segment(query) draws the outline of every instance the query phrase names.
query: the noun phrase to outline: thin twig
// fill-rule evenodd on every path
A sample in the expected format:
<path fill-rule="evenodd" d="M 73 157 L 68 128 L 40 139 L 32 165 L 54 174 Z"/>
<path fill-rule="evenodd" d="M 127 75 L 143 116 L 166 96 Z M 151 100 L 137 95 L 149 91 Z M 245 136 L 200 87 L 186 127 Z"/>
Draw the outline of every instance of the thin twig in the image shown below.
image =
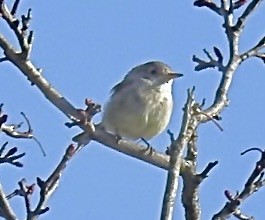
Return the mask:
<path fill-rule="evenodd" d="M 254 12 L 262 1 L 263 0 L 252 0 L 247 7 L 240 17 L 239 17 L 237 22 L 235 26 L 235 29 L 238 31 L 242 31 L 242 29 L 243 29 L 247 19 L 251 14 L 252 13 Z"/>
<path fill-rule="evenodd" d="M 200 176 L 201 178 L 205 178 L 208 177 L 208 174 L 210 171 L 211 170 L 218 164 L 218 161 L 213 161 L 215 162 L 210 162 L 204 170 L 199 174 L 197 175 Z"/>
<path fill-rule="evenodd" d="M 57 187 L 61 176 L 66 167 L 67 163 L 75 154 L 75 150 L 73 145 L 70 145 L 66 150 L 64 155 L 62 159 L 57 166 L 53 172 L 47 179 L 46 181 L 43 181 L 39 178 L 37 178 L 37 182 L 39 187 L 40 187 L 40 198 L 38 203 L 36 207 L 32 212 L 30 209 L 28 213 L 27 211 L 27 220 L 32 220 L 36 219 L 39 215 L 43 214 L 49 210 L 49 208 L 45 207 L 48 200 L 52 194 L 53 194 Z"/>
<path fill-rule="evenodd" d="M 244 216 L 239 208 L 243 201 L 259 190 L 259 189 L 265 185 L 265 180 L 263 179 L 264 175 L 265 165 L 265 152 L 258 148 L 250 148 L 240 154 L 243 155 L 251 151 L 257 151 L 261 153 L 261 157 L 259 161 L 256 162 L 256 165 L 253 170 L 245 184 L 244 189 L 240 192 L 242 193 L 238 193 L 234 196 L 233 197 L 232 193 L 227 190 L 225 191 L 225 195 L 229 201 L 225 204 L 225 205 L 219 212 L 214 215 L 212 219 L 215 220 L 226 219 L 232 215 L 239 216 Z M 249 218 L 252 219 L 252 217 Z"/>
<path fill-rule="evenodd" d="M 264 54 L 260 53 L 261 50 L 265 48 L 265 35 L 254 47 L 240 55 L 241 59 L 241 63 L 242 62 L 250 57 L 257 57 L 263 59 L 264 59 Z"/>
<path fill-rule="evenodd" d="M 13 124 L 10 125 L 6 124 L 2 124 L 1 126 L 1 130 L 7 135 L 14 138 L 32 139 L 37 143 L 40 148 L 40 149 L 43 154 L 43 156 L 46 156 L 46 154 L 41 144 L 33 135 L 33 131 L 31 127 L 30 123 L 26 115 L 22 112 L 21 113 L 21 114 L 24 118 L 26 122 L 28 127 L 27 131 L 19 131 L 16 129 L 20 128 L 22 123 L 18 124 L 19 125 Z"/>
<path fill-rule="evenodd" d="M 16 11 L 17 11 L 18 5 L 20 1 L 21 0 L 15 0 L 15 1 L 12 8 L 11 13 L 13 15 L 15 15 Z"/>
<path fill-rule="evenodd" d="M 15 147 L 12 148 L 8 150 L 8 152 L 4 155 L 2 155 L 8 142 L 7 142 L 3 144 L 0 150 L 0 164 L 3 163 L 8 163 L 17 167 L 21 167 L 24 165 L 21 162 L 17 161 L 15 161 L 25 156 L 25 153 L 20 153 L 22 154 L 13 155 L 17 152 L 17 148 Z"/>
<path fill-rule="evenodd" d="M 23 52 L 27 53 L 29 45 L 28 45 L 26 40 L 22 32 L 19 28 L 18 23 L 19 22 L 17 18 L 14 17 L 8 9 L 4 1 L 1 1 L 0 4 L 0 14 L 1 14 L 3 19 L 6 21 L 9 26 L 14 32 L 19 42 L 20 47 Z"/>
<path fill-rule="evenodd" d="M 201 7 L 207 7 L 218 14 L 219 15 L 223 14 L 222 13 L 222 12 L 221 8 L 217 6 L 214 2 L 206 0 L 197 0 L 194 2 L 194 6 Z"/>

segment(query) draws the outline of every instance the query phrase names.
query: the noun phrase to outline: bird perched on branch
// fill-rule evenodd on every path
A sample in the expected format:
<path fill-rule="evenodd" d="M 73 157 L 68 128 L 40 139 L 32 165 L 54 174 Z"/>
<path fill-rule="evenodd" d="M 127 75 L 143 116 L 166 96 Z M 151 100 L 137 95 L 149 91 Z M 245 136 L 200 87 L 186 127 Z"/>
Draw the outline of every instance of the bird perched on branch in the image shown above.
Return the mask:
<path fill-rule="evenodd" d="M 142 138 L 148 140 L 164 131 L 168 124 L 172 113 L 173 106 L 172 87 L 173 79 L 182 77 L 182 74 L 174 72 L 168 65 L 158 61 L 153 61 L 135 67 L 131 70 L 128 73 L 121 82 L 114 86 L 111 91 L 112 93 L 109 100 L 106 104 L 103 112 L 103 116 L 101 124 L 107 131 L 132 140 L 136 140 Z M 80 138 L 86 133 L 82 133 L 74 138 Z"/>

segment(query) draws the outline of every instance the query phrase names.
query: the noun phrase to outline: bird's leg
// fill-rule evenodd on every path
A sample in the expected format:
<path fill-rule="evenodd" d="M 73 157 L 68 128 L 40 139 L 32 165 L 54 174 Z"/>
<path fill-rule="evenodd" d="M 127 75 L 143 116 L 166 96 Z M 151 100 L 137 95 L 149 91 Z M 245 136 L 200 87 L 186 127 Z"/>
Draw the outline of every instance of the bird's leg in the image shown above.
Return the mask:
<path fill-rule="evenodd" d="M 150 148 L 151 146 L 149 142 L 144 138 L 141 138 L 141 142 L 142 140 L 147 146 L 147 148 Z"/>
<path fill-rule="evenodd" d="M 141 142 L 142 140 L 147 146 L 147 148 L 142 150 L 145 152 L 143 153 L 147 153 L 148 151 L 148 154 L 152 155 L 155 151 L 147 140 L 143 138 L 141 138 Z"/>

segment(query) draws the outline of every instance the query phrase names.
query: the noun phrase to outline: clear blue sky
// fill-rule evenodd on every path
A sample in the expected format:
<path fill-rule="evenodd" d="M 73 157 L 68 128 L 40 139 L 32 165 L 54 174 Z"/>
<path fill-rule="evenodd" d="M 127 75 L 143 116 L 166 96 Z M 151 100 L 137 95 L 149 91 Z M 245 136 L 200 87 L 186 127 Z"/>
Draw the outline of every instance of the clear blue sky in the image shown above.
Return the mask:
<path fill-rule="evenodd" d="M 44 76 L 68 99 L 77 107 L 83 107 L 84 99 L 88 97 L 102 104 L 107 100 L 111 87 L 120 80 L 129 69 L 138 64 L 152 60 L 161 60 L 186 76 L 174 84 L 175 109 L 169 128 L 176 134 L 179 130 L 182 116 L 182 108 L 185 104 L 187 88 L 196 85 L 196 97 L 199 102 L 206 97 L 206 106 L 211 105 L 221 74 L 215 70 L 208 70 L 198 73 L 193 70 L 195 65 L 192 61 L 192 55 L 204 56 L 202 49 L 216 46 L 220 48 L 227 60 L 227 42 L 223 32 L 221 18 L 204 8 L 194 8 L 191 1 L 178 1 L 174 0 L 162 1 L 155 0 L 137 1 L 130 0 L 126 1 L 116 0 L 102 1 L 38 1 L 28 0 L 23 2 L 19 12 L 25 12 L 29 6 L 34 11 L 31 26 L 35 34 L 33 50 L 31 58 L 35 65 L 43 69 Z M 71 161 L 63 176 L 59 187 L 48 203 L 51 210 L 40 218 L 48 220 L 58 219 L 129 220 L 141 219 L 146 220 L 159 219 L 166 178 L 166 172 L 143 162 L 136 160 L 93 142 Z M 248 147 L 264 147 L 265 118 L 263 114 L 265 106 L 264 102 L 265 86 L 264 64 L 259 60 L 251 59 L 244 63 L 237 71 L 229 96 L 231 103 L 220 116 L 224 119 L 220 122 L 225 131 L 221 133 L 213 123 L 202 124 L 199 129 L 198 150 L 198 172 L 202 171 L 210 161 L 219 160 L 219 165 L 211 171 L 209 178 L 204 181 L 200 191 L 201 197 L 202 219 L 208 219 L 225 204 L 226 200 L 223 193 L 226 188 L 234 193 L 242 188 L 259 155 L 251 153 L 243 157 L 239 154 Z M 0 63 L 0 78 L 1 84 L 0 101 L 5 104 L 4 108 L 9 114 L 9 122 L 21 122 L 20 110 L 25 112 L 31 120 L 35 135 L 46 149 L 48 156 L 43 158 L 36 144 L 30 140 L 16 140 L 8 138 L 1 134 L 1 143 L 7 140 L 13 145 L 19 146 L 20 152 L 26 152 L 27 156 L 23 159 L 24 169 L 18 169 L 8 166 L 2 166 L 0 180 L 7 194 L 11 192 L 17 187 L 17 182 L 24 177 L 31 183 L 36 180 L 36 176 L 46 178 L 61 158 L 72 137 L 80 131 L 78 128 L 69 129 L 65 127 L 66 117 L 46 100 L 36 87 L 32 87 L 23 75 L 9 63 Z M 250 18 L 240 42 L 241 52 L 256 44 L 265 33 L 265 4 Z M 242 206 L 243 212 L 264 220 L 264 189 L 246 201 Z M 155 149 L 163 152 L 170 143 L 168 136 L 165 132 L 158 137 L 154 138 L 151 142 Z M 24 204 L 21 198 L 14 198 L 11 205 L 19 214 L 21 220 L 24 215 Z M 175 219 L 184 219 L 179 190 Z M 2 20 L 0 26 L 1 32 L 13 39 Z M 244 7 L 236 13 L 243 12 Z M 35 192 L 34 199 L 39 197 Z M 100 115 L 94 120 L 99 121 Z"/>

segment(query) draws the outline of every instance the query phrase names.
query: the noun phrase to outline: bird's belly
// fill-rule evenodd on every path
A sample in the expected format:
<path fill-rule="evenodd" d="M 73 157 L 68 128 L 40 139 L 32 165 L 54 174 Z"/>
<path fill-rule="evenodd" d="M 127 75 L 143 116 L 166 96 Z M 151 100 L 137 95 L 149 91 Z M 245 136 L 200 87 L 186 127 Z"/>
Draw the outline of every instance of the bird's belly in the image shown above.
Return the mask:
<path fill-rule="evenodd" d="M 160 95 L 156 95 L 148 99 L 149 101 L 147 106 L 148 118 L 146 124 L 145 134 L 145 138 L 148 139 L 163 132 L 168 124 L 171 116 L 172 110 L 172 102 L 171 93 L 169 97 L 162 96 Z"/>
<path fill-rule="evenodd" d="M 172 110 L 172 106 L 171 93 L 169 99 L 156 92 L 151 93 L 147 94 L 143 93 L 139 94 L 132 93 L 122 97 L 113 97 L 112 102 L 107 104 L 103 118 L 103 126 L 109 131 L 131 139 L 135 139 L 144 138 L 149 139 L 156 135 L 161 133 L 164 130 L 168 123 L 171 115 Z"/>

